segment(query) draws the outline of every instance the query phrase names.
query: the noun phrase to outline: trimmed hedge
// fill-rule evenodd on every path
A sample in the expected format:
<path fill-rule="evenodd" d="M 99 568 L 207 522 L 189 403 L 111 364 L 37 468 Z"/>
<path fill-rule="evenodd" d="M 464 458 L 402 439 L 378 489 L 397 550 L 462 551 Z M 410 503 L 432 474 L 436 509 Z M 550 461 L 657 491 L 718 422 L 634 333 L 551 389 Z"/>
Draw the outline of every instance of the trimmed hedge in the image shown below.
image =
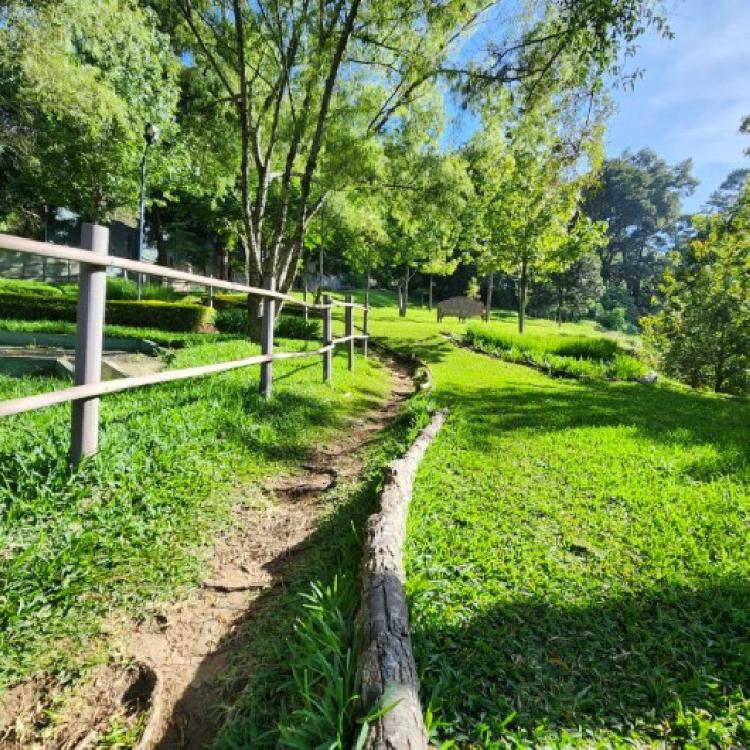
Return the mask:
<path fill-rule="evenodd" d="M 308 340 L 318 340 L 321 336 L 321 321 L 317 319 L 311 319 L 306 321 L 302 318 L 281 314 L 275 322 L 275 332 L 278 337 L 285 338 Z M 247 309 L 226 308 L 218 311 L 215 320 L 215 326 L 221 333 L 245 334 L 247 330 Z"/>
<path fill-rule="evenodd" d="M 242 293 L 215 293 L 213 297 L 213 307 L 218 310 L 231 309 L 246 309 L 247 305 L 247 295 Z M 208 305 L 209 297 L 206 293 L 201 298 L 203 305 Z"/>
<path fill-rule="evenodd" d="M 116 325 L 158 328 L 164 330 L 178 332 L 204 331 L 212 326 L 215 312 L 211 309 L 198 305 L 157 301 L 130 301 L 108 300 L 106 304 L 106 323 Z M 0 293 L 0 318 L 28 320 L 76 321 L 77 300 L 65 297 L 47 297 L 36 295 Z"/>
<path fill-rule="evenodd" d="M 242 293 L 216 293 L 213 299 L 213 307 L 219 311 L 228 310 L 240 310 L 245 311 L 247 308 L 247 295 Z M 295 305 L 284 304 L 283 309 L 283 314 L 292 317 L 304 317 L 303 308 Z M 208 295 L 203 295 L 201 300 L 204 305 L 208 305 L 209 299 Z"/>
<path fill-rule="evenodd" d="M 212 327 L 215 314 L 215 310 L 200 305 L 196 305 L 149 300 L 150 301 L 112 301 L 107 303 L 106 312 L 106 320 L 109 324 L 159 328 L 170 331 L 181 332 L 193 332 L 206 331 Z"/>
<path fill-rule="evenodd" d="M 32 295 L 51 297 L 60 297 L 63 293 L 61 289 L 44 283 L 32 280 L 0 278 L 0 293 Z"/>

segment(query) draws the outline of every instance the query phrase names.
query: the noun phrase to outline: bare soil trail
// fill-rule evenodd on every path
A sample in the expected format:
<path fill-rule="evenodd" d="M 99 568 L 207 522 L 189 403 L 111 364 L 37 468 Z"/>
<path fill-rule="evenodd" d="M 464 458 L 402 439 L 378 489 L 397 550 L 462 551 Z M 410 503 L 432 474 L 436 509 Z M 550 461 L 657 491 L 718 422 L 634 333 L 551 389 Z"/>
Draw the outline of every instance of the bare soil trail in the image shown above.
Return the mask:
<path fill-rule="evenodd" d="M 216 540 L 202 585 L 189 596 L 163 608 L 157 616 L 115 628 L 121 647 L 116 667 L 108 664 L 96 669 L 88 680 L 54 708 L 54 721 L 49 720 L 52 687 L 30 682 L 7 693 L 0 709 L 0 748 L 93 748 L 101 746 L 101 737 L 112 730 L 113 722 L 135 732 L 144 727 L 138 747 L 143 750 L 203 747 L 214 737 L 222 718 L 220 712 L 210 710 L 224 698 L 222 677 L 235 651 L 242 648 L 252 629 L 245 626 L 272 595 L 283 587 L 286 567 L 305 549 L 327 507 L 323 495 L 337 484 L 354 481 L 362 470 L 364 449 L 380 431 L 396 418 L 415 387 L 408 368 L 391 359 L 384 360 L 393 372 L 392 394 L 375 409 L 351 420 L 338 434 L 335 443 L 314 448 L 296 473 L 275 477 L 260 489 L 267 501 L 258 505 L 258 487 L 248 488 L 253 497 L 238 496 L 234 524 Z"/>

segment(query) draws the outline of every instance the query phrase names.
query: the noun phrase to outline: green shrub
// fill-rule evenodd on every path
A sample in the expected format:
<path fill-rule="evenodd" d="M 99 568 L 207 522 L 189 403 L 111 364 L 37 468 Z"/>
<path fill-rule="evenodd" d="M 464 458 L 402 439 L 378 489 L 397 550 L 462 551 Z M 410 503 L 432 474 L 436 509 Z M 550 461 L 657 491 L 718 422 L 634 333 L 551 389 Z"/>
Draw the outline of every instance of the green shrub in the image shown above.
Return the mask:
<path fill-rule="evenodd" d="M 617 380 L 633 380 L 645 374 L 647 370 L 646 365 L 631 355 L 619 354 L 613 360 L 610 366 L 610 378 Z"/>
<path fill-rule="evenodd" d="M 107 300 L 137 301 L 137 283 L 133 280 L 117 277 L 107 276 Z M 142 300 L 157 300 L 169 302 L 186 301 L 181 294 L 169 286 L 163 286 L 157 283 L 147 283 L 143 285 L 141 297 Z M 59 286 L 60 291 L 67 296 L 76 298 L 78 294 L 78 284 L 72 283 L 67 283 Z"/>
<path fill-rule="evenodd" d="M 58 285 L 57 288 L 64 296 L 77 298 L 78 292 L 78 283 L 67 282 Z"/>
<path fill-rule="evenodd" d="M 205 331 L 213 326 L 215 313 L 213 309 L 202 306 L 153 300 L 135 301 L 115 301 L 107 302 L 106 313 L 106 320 L 108 324 L 142 327 L 154 327 L 177 332 Z"/>
<path fill-rule="evenodd" d="M 0 292 L 0 317 L 25 320 L 41 320 L 76 321 L 76 315 L 77 301 L 72 298 L 62 296 L 54 297 L 37 295 Z"/>
<path fill-rule="evenodd" d="M 207 330 L 212 324 L 214 313 L 212 309 L 201 306 L 157 301 L 134 301 L 108 300 L 106 307 L 106 323 L 116 325 L 159 328 L 165 330 L 183 332 Z M 69 297 L 50 297 L 0 293 L 0 318 L 37 320 L 76 321 L 77 300 Z"/>
<path fill-rule="evenodd" d="M 0 278 L 0 293 L 21 294 L 27 294 L 53 297 L 58 296 L 62 296 L 63 292 L 58 288 L 38 281 L 19 279 L 10 279 Z"/>
<path fill-rule="evenodd" d="M 107 277 L 107 298 L 111 300 L 135 300 L 137 297 L 137 287 L 136 283 L 120 277 Z"/>
<path fill-rule="evenodd" d="M 321 338 L 321 324 L 319 319 L 309 319 L 306 321 L 302 318 L 294 316 L 284 315 L 280 315 L 276 322 L 276 334 L 280 337 L 293 339 L 310 340 L 315 340 Z"/>
<path fill-rule="evenodd" d="M 617 342 L 611 339 L 605 338 L 586 338 L 582 337 L 556 342 L 552 351 L 559 356 L 581 359 L 600 360 L 609 360 L 616 356 L 621 350 Z"/>
<path fill-rule="evenodd" d="M 216 312 L 214 324 L 218 331 L 225 333 L 234 333 L 241 334 L 247 332 L 247 310 L 243 309 L 228 307 L 223 308 L 218 308 Z"/>
<path fill-rule="evenodd" d="M 611 330 L 624 330 L 626 323 L 626 309 L 623 307 L 616 307 L 608 310 L 604 309 L 597 310 L 596 319 L 600 325 Z"/>
<path fill-rule="evenodd" d="M 278 317 L 275 326 L 275 332 L 277 336 L 284 338 L 307 340 L 318 340 L 321 335 L 321 328 L 320 321 L 316 319 L 306 320 L 285 314 Z M 247 309 L 226 308 L 217 310 L 215 323 L 216 329 L 223 333 L 229 333 L 244 334 L 247 330 Z"/>

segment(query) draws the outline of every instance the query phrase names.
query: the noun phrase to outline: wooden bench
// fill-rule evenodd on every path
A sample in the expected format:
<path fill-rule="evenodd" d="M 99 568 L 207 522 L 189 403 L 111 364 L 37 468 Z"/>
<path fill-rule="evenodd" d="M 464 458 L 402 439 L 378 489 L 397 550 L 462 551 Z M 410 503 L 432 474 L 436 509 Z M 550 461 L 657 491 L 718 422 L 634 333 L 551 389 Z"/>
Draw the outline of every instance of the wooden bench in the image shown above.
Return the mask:
<path fill-rule="evenodd" d="M 485 308 L 479 301 L 463 296 L 458 296 L 447 299 L 437 304 L 437 321 L 441 322 L 444 316 L 457 316 L 460 321 L 473 317 L 483 317 L 485 312 Z"/>

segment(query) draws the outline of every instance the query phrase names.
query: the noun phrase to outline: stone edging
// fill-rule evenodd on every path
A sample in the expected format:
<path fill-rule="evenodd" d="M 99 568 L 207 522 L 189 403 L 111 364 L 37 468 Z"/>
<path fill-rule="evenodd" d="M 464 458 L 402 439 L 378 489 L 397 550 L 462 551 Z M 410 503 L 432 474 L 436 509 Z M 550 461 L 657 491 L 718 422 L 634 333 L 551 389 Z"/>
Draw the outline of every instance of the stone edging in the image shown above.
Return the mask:
<path fill-rule="evenodd" d="M 381 510 L 370 516 L 367 522 L 362 580 L 362 596 L 359 620 L 361 643 L 359 665 L 362 704 L 366 713 L 384 697 L 389 710 L 371 724 L 365 746 L 370 750 L 425 750 L 428 741 L 420 703 L 418 674 L 411 647 L 409 616 L 404 588 L 403 545 L 405 539 L 407 514 L 417 468 L 427 449 L 445 421 L 447 412 L 443 410 L 434 415 L 429 425 L 423 429 L 404 457 L 392 462 L 380 500 Z"/>

